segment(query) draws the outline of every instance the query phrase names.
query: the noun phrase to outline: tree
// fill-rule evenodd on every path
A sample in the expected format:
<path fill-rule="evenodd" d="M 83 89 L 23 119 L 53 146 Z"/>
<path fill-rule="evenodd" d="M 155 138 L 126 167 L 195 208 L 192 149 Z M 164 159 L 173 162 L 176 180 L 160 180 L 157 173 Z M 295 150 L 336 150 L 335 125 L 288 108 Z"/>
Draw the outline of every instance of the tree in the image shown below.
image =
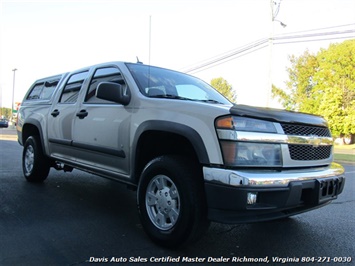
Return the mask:
<path fill-rule="evenodd" d="M 315 74 L 315 79 L 318 84 L 318 91 L 323 94 L 324 101 L 319 108 L 318 113 L 323 114 L 329 121 L 333 121 L 334 124 L 332 132 L 337 136 L 355 134 L 355 50 L 355 40 L 351 40 L 335 45 L 336 44 L 331 45 L 327 50 L 322 50 L 318 53 L 319 69 Z M 333 112 L 329 110 L 336 108 Z"/>
<path fill-rule="evenodd" d="M 3 117 L 9 119 L 11 118 L 11 108 L 9 108 L 1 107 L 0 110 L 0 118 Z"/>
<path fill-rule="evenodd" d="M 232 102 L 236 102 L 237 96 L 231 85 L 224 79 L 221 77 L 217 78 L 215 78 L 211 80 L 211 86 L 213 87 L 223 95 L 229 100 Z"/>
<path fill-rule="evenodd" d="M 279 102 L 282 104 L 285 109 L 290 110 L 295 110 L 304 112 L 313 113 L 314 101 L 315 101 L 314 86 L 313 76 L 318 66 L 317 60 L 315 56 L 311 54 L 306 50 L 300 57 L 296 57 L 292 54 L 289 58 L 291 65 L 287 70 L 290 79 L 286 83 L 287 88 L 286 91 L 273 85 L 272 88 L 272 98 L 279 98 Z"/>
<path fill-rule="evenodd" d="M 355 40 L 350 40 L 337 44 L 331 44 L 328 49 L 322 49 L 316 54 L 312 54 L 306 51 L 300 57 L 290 56 L 291 67 L 287 68 L 289 78 L 286 84 L 286 90 L 273 86 L 272 92 L 273 98 L 278 98 L 283 107 L 287 109 L 311 113 L 324 116 L 329 123 L 330 128 L 334 136 L 349 136 L 355 134 Z"/>

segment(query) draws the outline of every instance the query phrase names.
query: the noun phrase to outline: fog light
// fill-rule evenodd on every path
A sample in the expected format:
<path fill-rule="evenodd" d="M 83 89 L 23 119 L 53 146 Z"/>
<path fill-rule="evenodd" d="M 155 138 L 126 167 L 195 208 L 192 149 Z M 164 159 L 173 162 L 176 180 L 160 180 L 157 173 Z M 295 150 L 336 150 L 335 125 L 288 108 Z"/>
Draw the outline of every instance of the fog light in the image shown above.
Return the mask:
<path fill-rule="evenodd" d="M 258 192 L 254 193 L 249 192 L 247 195 L 247 204 L 250 205 L 256 204 L 257 198 L 257 193 Z"/>

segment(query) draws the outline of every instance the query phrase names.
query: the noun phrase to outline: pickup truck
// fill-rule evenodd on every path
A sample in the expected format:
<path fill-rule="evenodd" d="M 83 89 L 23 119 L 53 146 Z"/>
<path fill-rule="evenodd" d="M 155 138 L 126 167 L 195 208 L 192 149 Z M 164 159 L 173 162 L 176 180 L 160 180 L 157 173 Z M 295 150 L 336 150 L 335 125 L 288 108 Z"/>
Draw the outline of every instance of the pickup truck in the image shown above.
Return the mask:
<path fill-rule="evenodd" d="M 321 117 L 308 114 L 268 108 L 254 107 L 231 103 L 208 84 L 197 78 L 180 72 L 138 63 L 109 62 L 38 80 L 31 86 L 24 98 L 18 113 L 17 133 L 19 143 L 23 146 L 22 165 L 24 175 L 28 182 L 43 182 L 47 177 L 51 167 L 59 170 L 70 171 L 75 168 L 118 181 L 137 191 L 137 203 L 141 222 L 145 232 L 155 243 L 167 247 L 175 247 L 199 239 L 206 231 L 211 221 L 225 223 L 245 223 L 281 219 L 326 205 L 336 198 L 343 190 L 345 182 L 343 167 L 333 162 L 333 141 L 326 121 Z"/>

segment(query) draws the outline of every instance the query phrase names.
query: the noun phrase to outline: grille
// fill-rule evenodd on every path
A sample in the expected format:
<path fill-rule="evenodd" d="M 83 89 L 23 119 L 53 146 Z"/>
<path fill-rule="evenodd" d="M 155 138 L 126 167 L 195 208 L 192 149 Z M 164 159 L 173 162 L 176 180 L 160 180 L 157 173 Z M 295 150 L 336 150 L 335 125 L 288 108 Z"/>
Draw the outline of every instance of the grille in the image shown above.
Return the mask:
<path fill-rule="evenodd" d="M 331 133 L 327 127 L 322 127 L 312 126 L 289 124 L 282 123 L 281 125 L 286 135 L 293 135 L 308 136 L 312 135 L 324 137 L 331 137 Z"/>
<path fill-rule="evenodd" d="M 288 145 L 291 159 L 294 160 L 308 161 L 311 160 L 321 160 L 329 158 L 331 155 L 332 146 L 322 146 L 314 147 L 310 145 L 295 145 L 291 144 L 293 145 Z"/>

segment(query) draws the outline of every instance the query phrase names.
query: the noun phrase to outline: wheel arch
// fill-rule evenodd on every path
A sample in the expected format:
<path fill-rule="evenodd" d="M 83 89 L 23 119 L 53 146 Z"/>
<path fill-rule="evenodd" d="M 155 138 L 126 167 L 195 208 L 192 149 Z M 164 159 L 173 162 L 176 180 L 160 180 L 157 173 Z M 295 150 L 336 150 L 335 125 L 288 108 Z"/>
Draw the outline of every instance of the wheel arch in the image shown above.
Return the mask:
<path fill-rule="evenodd" d="M 145 165 L 153 158 L 166 154 L 175 154 L 186 155 L 200 164 L 209 164 L 209 159 L 206 148 L 202 139 L 198 132 L 192 128 L 185 125 L 173 122 L 163 121 L 157 121 L 147 121 L 141 124 L 138 128 L 132 146 L 136 148 L 132 151 L 131 158 L 133 169 L 132 176 L 135 183 L 138 183 L 140 175 Z"/>
<path fill-rule="evenodd" d="M 22 130 L 22 138 L 21 140 L 23 144 L 24 145 L 28 137 L 35 135 L 39 136 L 39 137 L 44 155 L 45 153 L 46 155 L 45 150 L 44 138 L 43 134 L 42 127 L 39 121 L 32 119 L 30 119 L 23 125 Z"/>

